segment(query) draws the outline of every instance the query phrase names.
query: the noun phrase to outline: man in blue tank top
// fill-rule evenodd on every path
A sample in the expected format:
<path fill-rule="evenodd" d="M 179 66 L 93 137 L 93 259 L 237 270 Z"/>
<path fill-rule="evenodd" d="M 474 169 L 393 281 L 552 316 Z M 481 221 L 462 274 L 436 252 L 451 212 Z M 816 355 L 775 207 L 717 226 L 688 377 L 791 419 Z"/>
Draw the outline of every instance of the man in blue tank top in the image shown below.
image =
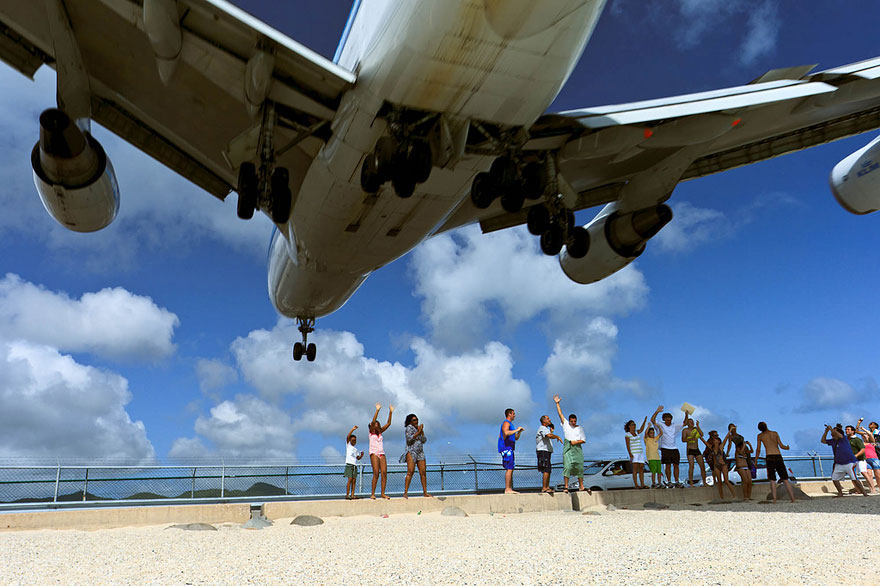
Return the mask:
<path fill-rule="evenodd" d="M 514 454 L 516 441 L 524 430 L 524 427 L 513 428 L 512 423 L 516 416 L 514 409 L 509 408 L 504 411 L 506 419 L 502 422 L 498 439 L 498 450 L 502 457 L 502 463 L 505 470 L 505 494 L 518 494 L 513 489 L 513 483 L 512 481 L 515 462 Z"/>

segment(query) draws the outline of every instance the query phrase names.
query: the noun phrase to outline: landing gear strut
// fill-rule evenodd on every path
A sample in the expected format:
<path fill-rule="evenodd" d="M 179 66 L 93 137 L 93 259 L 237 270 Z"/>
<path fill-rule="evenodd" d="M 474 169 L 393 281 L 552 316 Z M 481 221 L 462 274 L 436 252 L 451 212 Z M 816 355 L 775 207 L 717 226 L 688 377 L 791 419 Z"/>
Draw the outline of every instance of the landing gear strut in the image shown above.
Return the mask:
<path fill-rule="evenodd" d="M 302 342 L 295 342 L 292 353 L 294 361 L 300 361 L 304 354 L 309 362 L 314 362 L 316 355 L 316 345 L 313 343 L 307 343 L 307 338 L 308 334 L 314 331 L 315 318 L 297 318 L 298 328 L 302 335 Z"/>
<path fill-rule="evenodd" d="M 288 221 L 291 210 L 292 195 L 289 185 L 289 172 L 285 167 L 275 167 L 275 150 L 273 146 L 273 138 L 276 116 L 273 105 L 269 103 L 264 109 L 263 123 L 260 130 L 259 167 L 251 161 L 242 162 L 239 168 L 237 187 L 238 197 L 237 214 L 240 219 L 251 219 L 256 209 L 266 209 L 272 221 L 279 224 Z"/>
<path fill-rule="evenodd" d="M 500 198 L 502 207 L 506 212 L 515 213 L 521 210 L 526 199 L 536 200 L 544 194 L 547 184 L 545 171 L 540 163 L 536 162 L 524 163 L 512 154 L 499 157 L 492 163 L 489 171 L 477 174 L 472 184 L 471 197 L 472 201 L 478 209 L 487 209 L 495 199 Z"/>
<path fill-rule="evenodd" d="M 434 161 L 431 144 L 425 137 L 438 119 L 433 113 L 414 120 L 411 112 L 395 111 L 388 114 L 390 134 L 379 138 L 374 148 L 363 161 L 361 171 L 361 186 L 366 193 L 377 193 L 384 183 L 391 182 L 396 194 L 403 199 L 411 197 L 417 184 L 425 183 L 430 176 Z"/>

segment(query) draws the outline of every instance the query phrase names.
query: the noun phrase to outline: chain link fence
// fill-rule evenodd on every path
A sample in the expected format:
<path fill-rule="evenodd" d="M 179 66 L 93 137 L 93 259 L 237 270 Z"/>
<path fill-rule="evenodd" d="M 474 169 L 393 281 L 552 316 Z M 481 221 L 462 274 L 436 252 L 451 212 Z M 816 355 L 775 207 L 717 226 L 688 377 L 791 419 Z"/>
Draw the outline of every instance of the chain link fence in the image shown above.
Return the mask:
<path fill-rule="evenodd" d="M 300 464 L 296 465 L 228 465 L 222 464 L 171 466 L 46 465 L 42 466 L 0 465 L 0 510 L 31 505 L 35 507 L 71 503 L 134 504 L 204 500 L 305 499 L 343 497 L 348 479 L 342 476 L 343 465 Z M 429 460 L 426 465 L 428 490 L 435 494 L 500 492 L 504 487 L 504 472 L 497 454 L 469 455 L 448 460 Z M 786 458 L 786 463 L 798 478 L 821 478 L 832 469 L 831 459 L 813 454 Z M 542 482 L 533 453 L 518 456 L 513 482 L 518 490 L 539 490 Z M 403 494 L 406 464 L 389 463 L 386 492 L 390 495 Z M 371 494 L 372 471 L 370 463 L 358 463 L 355 493 L 362 496 Z M 562 482 L 562 464 L 554 458 L 551 487 Z M 421 494 L 421 483 L 416 469 L 410 487 L 410 494 Z M 616 459 L 612 457 L 585 461 L 585 468 L 594 462 Z"/>

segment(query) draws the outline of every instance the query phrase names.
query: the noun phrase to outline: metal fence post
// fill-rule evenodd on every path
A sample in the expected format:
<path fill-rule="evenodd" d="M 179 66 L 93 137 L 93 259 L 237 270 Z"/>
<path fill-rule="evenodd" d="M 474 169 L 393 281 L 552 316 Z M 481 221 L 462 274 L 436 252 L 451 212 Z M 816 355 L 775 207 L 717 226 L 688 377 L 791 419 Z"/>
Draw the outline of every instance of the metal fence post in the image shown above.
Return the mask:
<path fill-rule="evenodd" d="M 475 492 L 479 491 L 478 478 L 477 462 L 469 453 L 468 456 L 471 460 L 473 462 L 474 470 Z"/>
<path fill-rule="evenodd" d="M 195 486 L 196 472 L 197 468 L 193 467 L 192 475 L 191 490 L 191 498 L 194 498 Z"/>
<path fill-rule="evenodd" d="M 83 496 L 82 500 L 86 502 L 86 496 L 88 488 L 88 481 L 89 469 L 87 466 L 85 469 L 85 476 L 84 483 Z"/>
<path fill-rule="evenodd" d="M 362 494 L 363 492 L 363 473 L 364 467 L 363 465 L 359 465 L 357 466 L 358 470 L 358 478 L 359 478 L 358 482 L 359 486 L 358 489 L 358 493 Z"/>
<path fill-rule="evenodd" d="M 60 477 L 60 473 L 61 469 L 60 460 L 59 460 L 57 465 L 57 469 L 55 485 L 54 492 L 53 502 L 57 502 L 58 493 L 59 489 Z"/>
<path fill-rule="evenodd" d="M 221 478 L 220 497 L 224 499 L 225 493 L 225 461 L 221 459 Z"/>
<path fill-rule="evenodd" d="M 440 473 L 441 487 L 441 491 L 445 490 L 444 489 L 444 466 L 441 462 L 440 467 Z"/>
<path fill-rule="evenodd" d="M 285 468 L 285 495 L 289 495 L 290 494 L 289 489 L 289 466 Z"/>

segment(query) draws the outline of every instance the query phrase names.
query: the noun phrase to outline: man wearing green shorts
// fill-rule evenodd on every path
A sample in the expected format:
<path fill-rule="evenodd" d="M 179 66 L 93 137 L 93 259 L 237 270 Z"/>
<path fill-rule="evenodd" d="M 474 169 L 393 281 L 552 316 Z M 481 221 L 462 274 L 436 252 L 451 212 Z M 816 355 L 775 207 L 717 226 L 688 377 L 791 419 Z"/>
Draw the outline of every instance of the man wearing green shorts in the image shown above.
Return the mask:
<path fill-rule="evenodd" d="M 554 399 L 559 417 L 562 425 L 565 439 L 563 447 L 563 469 L 565 492 L 569 491 L 569 478 L 577 477 L 579 481 L 579 487 L 581 491 L 586 490 L 583 482 L 584 466 L 582 446 L 585 442 L 585 435 L 582 427 L 577 424 L 577 417 L 574 413 L 569 415 L 568 421 L 565 420 L 560 404 L 560 397 L 555 394 Z"/>

